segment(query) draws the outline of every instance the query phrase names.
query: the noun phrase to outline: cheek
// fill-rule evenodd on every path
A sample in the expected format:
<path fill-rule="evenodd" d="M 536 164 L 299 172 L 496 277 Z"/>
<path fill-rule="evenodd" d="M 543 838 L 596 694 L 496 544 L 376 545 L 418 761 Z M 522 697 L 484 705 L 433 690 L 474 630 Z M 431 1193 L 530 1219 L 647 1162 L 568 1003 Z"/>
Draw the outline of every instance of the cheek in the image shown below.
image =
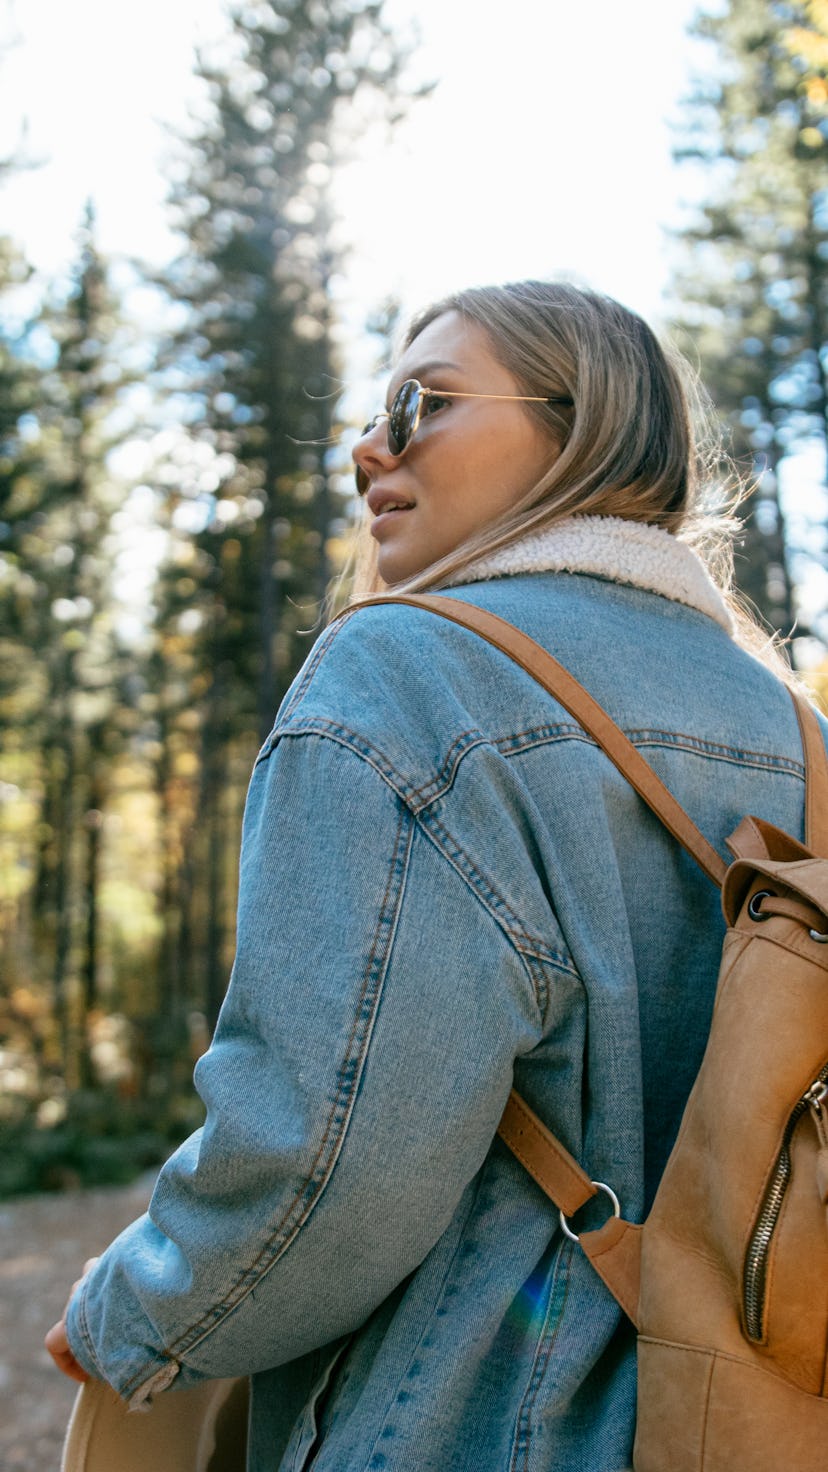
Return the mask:
<path fill-rule="evenodd" d="M 493 511 L 505 509 L 534 485 L 545 466 L 525 434 L 516 434 L 481 445 L 474 457 L 473 472 L 477 498 Z"/>
<path fill-rule="evenodd" d="M 559 454 L 559 448 L 544 436 L 536 433 L 524 438 L 520 444 L 516 444 L 511 462 L 511 477 L 516 497 L 522 496 L 546 479 Z"/>

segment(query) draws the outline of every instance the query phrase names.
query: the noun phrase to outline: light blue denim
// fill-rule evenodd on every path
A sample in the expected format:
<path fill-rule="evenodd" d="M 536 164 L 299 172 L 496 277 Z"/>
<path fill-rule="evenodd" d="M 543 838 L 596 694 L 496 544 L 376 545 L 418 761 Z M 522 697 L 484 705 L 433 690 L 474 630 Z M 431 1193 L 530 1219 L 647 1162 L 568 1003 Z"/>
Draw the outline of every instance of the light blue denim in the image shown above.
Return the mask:
<path fill-rule="evenodd" d="M 573 720 L 522 671 L 474 635 L 421 610 L 381 605 L 352 613 L 323 634 L 293 685 L 254 767 L 243 830 L 237 959 L 213 1045 L 195 1070 L 208 1121 L 163 1168 L 149 1211 L 106 1251 L 72 1302 L 68 1336 L 78 1360 L 130 1398 L 151 1385 L 254 1372 L 250 1472 L 619 1472 L 631 1462 L 635 1392 L 634 1334 L 592 1269 L 559 1229 L 557 1212 L 494 1134 L 512 1083 L 635 1220 L 651 1200 L 704 1047 L 723 932 L 718 894 Z M 724 856 L 726 837 L 749 811 L 802 836 L 804 774 L 796 718 L 786 690 L 706 615 L 657 595 L 584 575 L 531 573 L 454 590 L 520 625 L 568 665 L 623 726 Z"/>

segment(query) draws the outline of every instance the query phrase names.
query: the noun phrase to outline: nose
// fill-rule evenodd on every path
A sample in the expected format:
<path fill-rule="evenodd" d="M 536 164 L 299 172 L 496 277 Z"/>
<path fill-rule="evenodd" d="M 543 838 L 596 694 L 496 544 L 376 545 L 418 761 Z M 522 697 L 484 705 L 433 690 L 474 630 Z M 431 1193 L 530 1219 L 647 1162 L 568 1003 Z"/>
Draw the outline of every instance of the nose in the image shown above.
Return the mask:
<path fill-rule="evenodd" d="M 390 453 L 387 446 L 386 420 L 384 416 L 367 428 L 360 437 L 353 448 L 352 457 L 356 467 L 355 471 L 357 490 L 360 495 L 364 495 L 379 472 L 395 459 Z"/>

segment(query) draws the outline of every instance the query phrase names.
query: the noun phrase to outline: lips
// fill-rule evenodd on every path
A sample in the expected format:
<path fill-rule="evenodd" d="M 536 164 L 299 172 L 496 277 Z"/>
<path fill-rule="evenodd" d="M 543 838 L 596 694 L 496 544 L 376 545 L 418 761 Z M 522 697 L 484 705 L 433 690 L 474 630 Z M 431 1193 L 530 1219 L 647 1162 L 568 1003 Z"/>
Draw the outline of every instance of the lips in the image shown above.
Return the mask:
<path fill-rule="evenodd" d="M 375 517 L 399 510 L 408 510 L 413 508 L 414 503 L 398 493 L 373 487 L 369 492 L 366 498 L 369 508 Z"/>

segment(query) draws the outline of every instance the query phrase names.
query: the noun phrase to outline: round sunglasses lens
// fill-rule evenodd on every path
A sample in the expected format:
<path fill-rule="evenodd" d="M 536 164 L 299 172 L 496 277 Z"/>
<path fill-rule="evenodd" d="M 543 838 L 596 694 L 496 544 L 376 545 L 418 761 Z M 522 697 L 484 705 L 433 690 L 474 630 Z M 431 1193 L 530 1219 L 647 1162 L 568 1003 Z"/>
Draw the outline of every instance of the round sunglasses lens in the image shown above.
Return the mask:
<path fill-rule="evenodd" d="M 419 385 L 416 380 L 408 380 L 402 385 L 394 399 L 390 411 L 387 428 L 388 449 L 392 455 L 399 455 L 403 453 L 411 437 L 416 420 L 420 393 Z"/>

